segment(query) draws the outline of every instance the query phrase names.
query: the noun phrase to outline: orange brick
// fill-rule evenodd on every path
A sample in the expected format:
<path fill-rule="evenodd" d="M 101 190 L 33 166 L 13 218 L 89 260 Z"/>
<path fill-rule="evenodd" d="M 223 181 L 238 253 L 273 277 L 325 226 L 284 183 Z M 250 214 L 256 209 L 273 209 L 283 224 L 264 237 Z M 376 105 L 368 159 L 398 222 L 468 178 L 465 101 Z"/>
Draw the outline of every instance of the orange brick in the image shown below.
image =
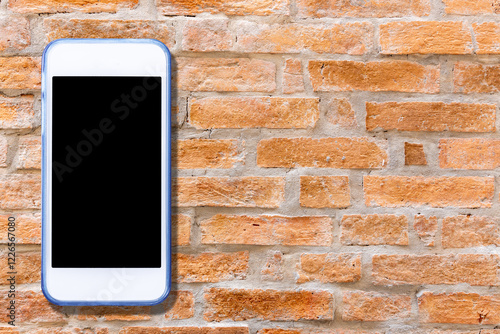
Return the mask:
<path fill-rule="evenodd" d="M 188 254 L 175 254 L 173 262 L 173 276 L 175 281 L 184 283 L 203 282 L 208 282 L 212 283 L 231 280 L 241 280 L 246 278 L 248 271 L 249 252 L 244 251 L 232 253 L 203 253 L 194 255 Z"/>
<path fill-rule="evenodd" d="M 421 321 L 429 323 L 446 323 L 495 325 L 500 323 L 500 295 L 481 295 L 474 293 L 464 293 L 466 292 L 433 294 L 432 292 L 424 292 L 418 299 L 418 305 Z"/>
<path fill-rule="evenodd" d="M 132 321 L 151 320 L 151 306 L 81 306 L 76 309 L 78 320 L 90 320 L 94 321 L 98 320 L 113 321 L 119 320 L 124 321 Z"/>
<path fill-rule="evenodd" d="M 437 217 L 433 216 L 429 217 L 428 218 L 422 215 L 415 215 L 414 220 L 413 226 L 420 238 L 425 244 L 427 246 L 435 246 L 435 238 L 438 228 L 438 224 Z"/>
<path fill-rule="evenodd" d="M 445 7 L 445 12 L 448 14 L 469 15 L 486 14 L 496 14 L 500 13 L 500 4 L 495 0 L 477 0 L 473 1 L 463 0 L 443 0 Z"/>
<path fill-rule="evenodd" d="M 349 245 L 381 245 L 385 244 L 392 245 L 409 245 L 408 232 L 408 221 L 407 217 L 403 215 L 399 216 L 386 214 L 384 215 L 373 214 L 371 215 L 343 215 L 340 226 L 340 240 L 342 244 Z"/>
<path fill-rule="evenodd" d="M 24 57 L 21 56 L 17 57 L 0 57 L 0 89 L 41 89 L 41 59 L 38 57 Z M 7 113 L 12 115 L 12 111 L 6 110 Z M 4 116 L 2 111 L 0 111 L 2 118 Z"/>
<path fill-rule="evenodd" d="M 157 3 L 158 10 L 161 14 L 173 16 L 176 15 L 186 15 L 190 16 L 202 13 L 210 13 L 214 14 L 221 13 L 228 15 L 236 15 L 240 16 L 253 15 L 263 16 L 272 15 L 285 15 L 289 14 L 289 0 L 278 0 L 270 2 L 266 0 L 243 0 L 236 2 L 230 2 L 214 0 L 196 0 L 192 1 L 178 0 L 159 0 Z"/>
<path fill-rule="evenodd" d="M 41 136 L 25 136 L 19 138 L 18 158 L 17 165 L 18 169 L 41 169 Z"/>
<path fill-rule="evenodd" d="M 22 95 L 19 97 L 4 97 L 0 96 L 0 129 L 32 129 L 35 125 L 35 115 L 33 107 L 33 95 Z"/>
<path fill-rule="evenodd" d="M 30 331 L 30 333 L 41 334 L 109 334 L 108 328 L 104 328 L 100 327 L 95 328 L 87 327 L 84 328 L 78 327 L 54 327 L 38 329 L 35 331 Z"/>
<path fill-rule="evenodd" d="M 284 262 L 283 253 L 279 251 L 269 251 L 267 254 L 267 260 L 264 266 L 261 271 L 261 279 L 264 281 L 279 281 L 283 280 L 284 276 L 283 268 Z"/>
<path fill-rule="evenodd" d="M 222 51 L 230 51 L 233 47 L 233 36 L 228 27 L 229 20 L 221 19 L 193 19 L 187 21 L 182 32 L 182 50 L 199 52 Z"/>
<path fill-rule="evenodd" d="M 298 274 L 297 283 L 302 283 L 312 281 L 319 281 L 323 283 L 333 283 L 337 282 L 342 283 L 359 281 L 361 278 L 361 254 L 351 253 L 342 253 L 338 254 L 334 253 L 329 253 L 325 254 L 301 254 L 300 263 L 298 270 Z"/>
<path fill-rule="evenodd" d="M 7 140 L 4 136 L 0 136 L 0 167 L 7 167 L 8 165 L 8 158 L 7 156 L 9 148 L 9 145 Z"/>
<path fill-rule="evenodd" d="M 224 58 L 182 58 L 176 58 L 177 68 L 177 76 L 178 86 L 180 90 L 191 91 L 215 91 L 242 92 L 246 91 L 253 92 L 273 92 L 276 88 L 275 76 L 276 74 L 276 65 L 271 62 L 258 59 L 238 58 L 234 59 Z"/>
<path fill-rule="evenodd" d="M 214 98 L 209 97 L 200 99 L 191 99 L 189 105 L 189 120 L 190 124 L 197 128 L 207 129 L 214 128 L 257 128 L 261 127 L 270 128 L 302 128 L 313 127 L 319 118 L 319 98 L 295 98 L 273 97 L 236 97 Z"/>
<path fill-rule="evenodd" d="M 7 209 L 11 210 L 20 209 L 41 209 L 41 180 L 40 175 L 33 175 L 25 174 L 21 175 L 13 174 L 9 174 L 0 176 L 0 209 Z"/>
<path fill-rule="evenodd" d="M 31 44 L 30 30 L 30 26 L 28 18 L 17 16 L 7 16 L 0 19 L 0 52 L 8 49 L 19 50 L 25 49 L 27 47 Z"/>
<path fill-rule="evenodd" d="M 490 217 L 471 216 L 459 215 L 461 216 L 447 217 L 442 220 L 442 244 L 443 248 L 463 248 L 496 245 L 494 246 L 500 246 L 500 228 L 499 224 L 495 219 Z"/>
<path fill-rule="evenodd" d="M 182 169 L 230 168 L 235 167 L 236 163 L 243 161 L 241 150 L 238 146 L 238 140 L 225 140 L 203 139 L 190 139 L 188 140 L 178 140 L 174 146 L 176 148 L 172 157 L 173 163 L 177 168 Z"/>
<path fill-rule="evenodd" d="M 323 25 L 311 24 L 297 24 L 293 23 L 287 24 L 277 23 L 271 25 L 248 21 L 241 21 L 236 24 L 237 34 L 237 49 L 241 52 L 266 53 L 299 53 L 306 50 L 318 53 L 343 54 L 361 55 L 370 51 L 373 47 L 373 41 L 374 29 L 372 24 L 367 22 L 359 22 Z"/>
<path fill-rule="evenodd" d="M 40 282 L 41 276 L 40 277 L 41 269 L 41 252 L 30 252 L 22 253 L 17 251 L 15 261 L 15 271 L 17 272 L 15 276 L 17 284 L 34 283 Z M 8 261 L 8 254 L 6 253 L 0 255 L 0 262 L 6 264 L 1 267 L 0 276 L 0 285 L 9 285 L 9 281 L 6 280 L 11 276 L 7 273 L 10 271 L 7 265 Z M 6 225 L 2 225 L 3 229 Z"/>
<path fill-rule="evenodd" d="M 327 117 L 328 121 L 333 124 L 344 127 L 357 127 L 357 122 L 354 110 L 351 104 L 348 99 L 344 98 L 335 98 L 330 101 L 328 106 Z"/>
<path fill-rule="evenodd" d="M 19 323 L 38 323 L 61 322 L 67 320 L 67 315 L 63 311 L 64 309 L 60 306 L 52 304 L 45 298 L 42 292 L 38 292 L 27 290 L 16 290 L 16 317 L 15 321 L 16 325 Z M 0 301 L 1 305 L 8 305 L 11 299 L 9 299 L 7 293 L 0 294 Z M 7 317 L 7 312 L 2 312 L 0 316 L 0 322 L 6 323 L 11 320 Z"/>
<path fill-rule="evenodd" d="M 43 23 L 47 39 L 49 42 L 56 39 L 63 38 L 150 38 L 159 40 L 169 47 L 175 46 L 175 30 L 172 23 L 162 21 L 144 20 L 120 20 L 98 19 L 76 19 L 54 18 L 46 18 Z"/>
<path fill-rule="evenodd" d="M 186 215 L 181 214 L 177 214 L 172 216 L 172 244 L 175 246 L 185 246 L 190 244 L 191 219 L 191 217 Z"/>
<path fill-rule="evenodd" d="M 381 168 L 386 166 L 388 158 L 386 150 L 374 140 L 365 137 L 351 138 L 344 137 L 332 138 L 274 138 L 261 140 L 257 147 L 257 163 L 259 167 L 283 167 L 287 168 L 302 167 L 331 168 Z"/>
<path fill-rule="evenodd" d="M 300 176 L 300 203 L 302 207 L 321 208 L 344 208 L 350 206 L 350 195 L 349 178 L 346 176 Z"/>
<path fill-rule="evenodd" d="M 54 13 L 77 12 L 91 13 L 106 12 L 114 13 L 121 9 L 131 9 L 137 6 L 140 0 L 88 0 L 84 1 L 76 0 L 46 0 L 42 1 L 36 0 L 9 0 L 8 4 L 8 8 L 13 11 L 21 13 Z"/>
<path fill-rule="evenodd" d="M 303 92 L 305 89 L 304 82 L 302 74 L 302 65 L 300 59 L 287 58 L 284 63 L 282 87 L 284 94 L 290 94 L 298 92 Z"/>
<path fill-rule="evenodd" d="M 177 205 L 182 207 L 193 206 L 240 207 L 253 207 L 274 208 L 279 207 L 284 200 L 284 179 L 280 177 L 185 177 L 183 178 L 178 178 L 173 187 L 173 193 L 177 201 Z"/>
<path fill-rule="evenodd" d="M 16 244 L 41 244 L 41 213 L 35 213 L 33 214 L 20 214 L 4 215 L 0 215 L 0 243 L 8 243 L 8 231 L 6 227 L 8 226 L 8 217 L 15 217 L 16 237 Z"/>
<path fill-rule="evenodd" d="M 390 285 L 413 284 L 411 285 L 430 284 L 455 284 L 466 283 L 474 286 L 479 285 L 500 285 L 500 279 L 497 274 L 498 267 L 500 266 L 500 255 L 468 254 L 455 254 L 453 255 L 374 255 L 372 261 L 373 268 L 372 273 L 375 284 Z"/>
<path fill-rule="evenodd" d="M 192 318 L 194 315 L 194 294 L 190 291 L 172 291 L 163 303 L 165 311 L 165 318 L 168 320 L 175 320 Z"/>
<path fill-rule="evenodd" d="M 496 93 L 500 91 L 500 65 L 487 65 L 465 62 L 457 62 L 454 67 L 453 73 L 454 87 L 454 91 L 458 93 Z"/>
<path fill-rule="evenodd" d="M 297 0 L 298 15 L 300 18 L 317 17 L 394 17 L 417 16 L 426 16 L 430 14 L 431 6 L 429 0 L 392 0 L 376 1 L 354 2 L 339 0 Z"/>
<path fill-rule="evenodd" d="M 122 327 L 118 334 L 249 334 L 249 330 L 248 327 L 205 327 L 155 327 Z"/>
<path fill-rule="evenodd" d="M 370 206 L 397 207 L 427 205 L 433 207 L 487 208 L 491 206 L 494 193 L 494 177 L 427 177 L 417 176 L 413 177 L 399 176 L 364 176 L 364 183 L 365 205 Z"/>
<path fill-rule="evenodd" d="M 500 38 L 500 24 L 496 22 L 485 22 L 483 23 L 474 23 L 472 24 L 477 45 L 477 54 L 500 54 L 500 44 L 497 42 Z"/>
<path fill-rule="evenodd" d="M 406 142 L 404 143 L 405 153 L 405 165 L 427 165 L 427 162 L 425 154 L 423 147 L 423 144 L 410 143 Z"/>
<path fill-rule="evenodd" d="M 205 321 L 219 321 L 227 319 L 238 321 L 250 319 L 273 320 L 293 321 L 300 320 L 332 320 L 334 311 L 333 308 L 333 297 L 330 292 L 322 291 L 285 291 L 253 289 L 240 289 L 210 288 L 205 290 L 206 309 L 204 315 Z"/>
<path fill-rule="evenodd" d="M 496 106 L 492 104 L 477 104 L 455 103 L 431 102 L 386 102 L 382 103 L 366 102 L 366 130 L 372 131 L 377 129 L 407 131 L 443 131 L 466 132 L 494 132 L 496 129 L 495 125 L 496 117 Z"/>
<path fill-rule="evenodd" d="M 411 296 L 401 295 L 384 294 L 375 292 L 353 291 L 343 293 L 343 307 L 342 320 L 347 321 L 385 321 L 398 319 L 402 319 L 410 317 L 411 307 Z"/>
<path fill-rule="evenodd" d="M 451 138 L 449 139 L 441 139 L 439 142 L 440 153 L 439 154 L 439 162 L 440 168 L 467 169 L 473 169 L 484 170 L 495 169 L 500 166 L 500 140 L 495 139 L 475 138 Z"/>
<path fill-rule="evenodd" d="M 260 216 L 256 217 L 244 216 L 232 216 L 219 214 L 207 220 L 202 221 L 200 226 L 202 235 L 201 240 L 202 244 L 243 244 L 266 245 L 295 245 L 328 246 L 332 244 L 332 222 L 330 218 L 325 216 L 307 217 Z"/>
<path fill-rule="evenodd" d="M 380 41 L 382 54 L 471 54 L 473 50 L 472 37 L 468 27 L 464 22 L 454 21 L 415 21 L 411 22 L 391 22 L 380 25 Z"/>
<path fill-rule="evenodd" d="M 358 329 L 346 329 L 342 328 L 338 329 L 334 328 L 263 328 L 265 329 L 258 330 L 256 334 L 383 334 L 383 332 L 378 332 L 366 331 Z M 477 332 L 473 334 L 478 334 Z"/>
<path fill-rule="evenodd" d="M 439 92 L 439 66 L 425 65 L 407 61 L 389 61 L 369 62 L 322 60 L 311 60 L 308 65 L 311 83 L 314 91 L 371 91 L 375 92 L 384 91 L 431 93 L 435 93 Z"/>

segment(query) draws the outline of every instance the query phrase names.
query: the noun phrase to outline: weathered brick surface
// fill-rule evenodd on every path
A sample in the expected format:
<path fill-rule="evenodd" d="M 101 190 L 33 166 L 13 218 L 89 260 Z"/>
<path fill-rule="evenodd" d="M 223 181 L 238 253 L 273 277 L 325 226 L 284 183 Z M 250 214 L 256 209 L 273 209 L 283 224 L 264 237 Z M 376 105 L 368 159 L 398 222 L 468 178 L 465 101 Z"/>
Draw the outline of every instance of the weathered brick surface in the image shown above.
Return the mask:
<path fill-rule="evenodd" d="M 474 34 L 477 44 L 477 54 L 500 54 L 500 46 L 498 43 L 500 36 L 500 24 L 496 22 L 486 22 L 482 23 L 472 23 Z"/>
<path fill-rule="evenodd" d="M 202 52 L 219 51 L 230 51 L 233 47 L 233 35 L 228 27 L 229 20 L 219 19 L 204 19 L 200 20 L 188 20 L 185 25 L 182 32 L 183 37 L 182 42 L 182 49 L 188 51 Z"/>
<path fill-rule="evenodd" d="M 235 2 L 223 2 L 215 0 L 204 1 L 194 0 L 196 1 L 174 0 L 160 0 L 157 2 L 158 10 L 161 14 L 170 16 L 173 15 L 194 15 L 204 13 L 210 13 L 215 14 L 222 13 L 228 15 L 260 15 L 258 16 L 285 14 L 289 14 L 289 0 L 279 0 L 270 2 L 266 0 L 243 0 Z"/>
<path fill-rule="evenodd" d="M 496 0 L 479 0 L 475 1 L 459 0 L 443 0 L 445 7 L 445 12 L 448 14 L 466 15 L 485 14 L 496 14 L 500 13 L 500 6 Z"/>
<path fill-rule="evenodd" d="M 140 0 L 90 0 L 86 1 L 70 0 L 48 0 L 44 1 L 32 0 L 9 0 L 8 4 L 8 8 L 13 11 L 21 13 L 54 13 L 77 12 L 93 13 L 104 12 L 110 12 L 112 13 L 122 9 L 131 9 L 137 6 Z"/>
<path fill-rule="evenodd" d="M 119 332 L 119 334 L 248 334 L 249 332 L 248 327 L 242 326 L 237 326 L 213 327 L 198 327 L 194 326 L 178 327 L 173 326 L 167 327 L 160 327 L 154 326 L 150 327 L 144 326 L 135 326 L 133 327 L 123 327 Z"/>
<path fill-rule="evenodd" d="M 487 208 L 491 207 L 494 193 L 494 179 L 491 177 L 424 177 L 418 176 L 414 177 L 398 176 L 365 176 L 363 179 L 365 198 L 365 205 L 370 206 L 397 207 L 410 206 L 421 206 L 426 205 L 432 207 L 436 207 Z"/>
<path fill-rule="evenodd" d="M 410 317 L 411 307 L 411 297 L 406 295 L 400 295 L 384 294 L 375 292 L 353 291 L 343 293 L 343 307 L 342 320 L 347 321 L 385 321 L 395 319 L 402 319 Z"/>
<path fill-rule="evenodd" d="M 270 251 L 267 255 L 267 260 L 265 264 L 261 270 L 261 279 L 264 281 L 279 281 L 283 280 L 284 276 L 284 257 L 282 252 L 278 251 Z"/>
<path fill-rule="evenodd" d="M 298 275 L 297 283 L 302 283 L 312 281 L 319 281 L 323 283 L 332 283 L 337 282 L 342 283 L 359 281 L 361 278 L 361 255 L 354 253 L 342 253 L 338 254 L 334 253 L 329 253 L 325 254 L 301 254 L 300 265 L 298 271 Z"/>
<path fill-rule="evenodd" d="M 484 246 L 500 246 L 500 226 L 495 217 L 475 216 L 471 216 L 459 215 L 461 216 L 445 217 L 442 221 L 442 246 L 445 248 L 466 248 Z"/>
<path fill-rule="evenodd" d="M 0 89 L 41 89 L 41 59 L 38 57 L 26 57 L 19 56 L 15 57 L 0 57 Z"/>
<path fill-rule="evenodd" d="M 300 176 L 300 203 L 302 207 L 321 208 L 344 208 L 350 206 L 350 195 L 349 178 L 346 176 Z"/>
<path fill-rule="evenodd" d="M 326 291 L 288 291 L 252 289 L 241 289 L 207 288 L 204 295 L 207 307 L 204 313 L 204 319 L 208 321 L 218 321 L 229 319 L 236 321 L 251 319 L 295 321 L 293 320 L 329 320 L 333 319 L 333 298 L 332 294 Z"/>
<path fill-rule="evenodd" d="M 387 91 L 404 92 L 435 93 L 439 93 L 439 66 L 423 65 L 417 63 L 405 61 L 385 61 L 371 62 L 320 60 L 310 60 L 308 67 L 312 86 L 314 91 L 367 91 L 376 92 Z"/>
<path fill-rule="evenodd" d="M 162 303 L 164 307 L 165 313 L 165 317 L 167 320 L 171 320 L 188 319 L 194 317 L 194 294 L 190 291 L 174 291 L 170 293 L 165 302 Z"/>
<path fill-rule="evenodd" d="M 287 168 L 302 167 L 333 168 L 381 168 L 386 166 L 388 158 L 387 152 L 380 143 L 364 137 L 352 138 L 343 137 L 337 138 L 273 138 L 260 141 L 257 148 L 257 164 L 261 167 L 283 167 Z"/>
<path fill-rule="evenodd" d="M 355 112 L 351 104 L 347 98 L 333 98 L 330 102 L 328 106 L 327 116 L 327 120 L 331 123 L 339 126 L 349 128 L 353 128 L 357 126 L 357 122 Z"/>
<path fill-rule="evenodd" d="M 302 71 L 302 65 L 300 59 L 288 58 L 284 61 L 282 88 L 284 94 L 290 94 L 299 92 L 303 92 L 305 89 L 303 76 Z"/>
<path fill-rule="evenodd" d="M 205 129 L 214 128 L 300 128 L 313 127 L 319 118 L 319 99 L 315 98 L 296 98 L 274 97 L 228 97 L 224 98 L 213 98 L 191 99 L 189 105 L 189 123 L 197 128 L 203 128 Z"/>
<path fill-rule="evenodd" d="M 22 95 L 18 97 L 4 97 L 0 96 L 0 128 L 5 129 L 27 129 L 32 128 L 35 124 L 35 114 L 33 108 L 33 95 Z"/>
<path fill-rule="evenodd" d="M 467 169 L 476 169 L 483 170 L 494 169 L 500 166 L 500 140 L 495 139 L 473 138 L 454 138 L 452 139 L 440 139 L 439 144 L 440 151 L 439 158 L 439 164 L 440 168 Z"/>
<path fill-rule="evenodd" d="M 17 209 L 41 209 L 41 180 L 40 175 L 21 175 L 11 174 L 9 175 L 2 175 L 0 178 L 0 209 L 14 210 Z"/>
<path fill-rule="evenodd" d="M 40 282 L 41 268 L 41 252 L 32 252 L 22 253 L 16 252 L 15 263 L 15 278 L 17 284 L 34 283 Z M 9 256 L 8 253 L 0 254 L 0 262 L 6 264 L 1 267 L 0 276 L 0 285 L 10 285 L 10 281 L 6 280 L 11 277 L 9 267 L 6 263 L 12 263 L 7 261 L 9 257 L 12 261 L 12 256 Z"/>
<path fill-rule="evenodd" d="M 265 328 L 258 331 L 257 334 L 382 334 L 381 332 L 367 331 L 362 330 L 358 329 L 332 328 L 325 329 L 321 328 L 280 328 Z"/>
<path fill-rule="evenodd" d="M 369 132 L 377 129 L 407 131 L 442 131 L 465 132 L 492 132 L 496 130 L 495 124 L 496 116 L 496 106 L 491 104 L 476 104 L 454 103 L 432 102 L 386 102 L 382 103 L 370 102 L 366 102 L 366 127 Z"/>
<path fill-rule="evenodd" d="M 19 140 L 18 156 L 17 167 L 19 169 L 41 169 L 41 137 L 37 136 L 27 136 L 25 137 L 21 137 Z"/>
<path fill-rule="evenodd" d="M 7 161 L 8 157 L 7 158 L 9 147 L 9 145 L 7 140 L 4 136 L 0 136 L 0 167 L 7 167 L 8 165 Z"/>
<path fill-rule="evenodd" d="M 500 263 L 500 257 L 496 255 L 470 254 L 457 254 L 455 255 L 374 255 L 372 260 L 373 266 L 373 276 L 375 284 L 391 285 L 406 284 L 453 284 L 466 283 L 472 285 L 500 285 L 500 279 L 498 275 L 498 270 Z"/>
<path fill-rule="evenodd" d="M 427 165 L 427 162 L 425 154 L 423 147 L 423 144 L 411 143 L 405 142 L 404 144 L 405 156 L 405 165 Z"/>
<path fill-rule="evenodd" d="M 209 219 L 202 221 L 200 226 L 202 235 L 201 240 L 202 244 L 244 244 L 267 245 L 296 245 L 327 246 L 332 243 L 332 220 L 326 216 L 308 217 L 261 216 L 252 217 L 250 216 L 239 216 L 221 215 L 219 214 Z"/>
<path fill-rule="evenodd" d="M 237 140 L 223 140 L 201 139 L 190 139 L 188 140 L 179 140 L 173 145 L 176 149 L 173 153 L 173 163 L 177 168 L 182 169 L 229 168 L 234 167 L 238 162 L 242 162 L 243 158 L 240 153 Z"/>
<path fill-rule="evenodd" d="M 41 213 L 35 213 L 33 214 L 20 214 L 4 215 L 0 215 L 0 243 L 8 243 L 8 231 L 7 229 L 9 216 L 15 218 L 16 229 L 15 234 L 17 244 L 41 244 Z"/>
<path fill-rule="evenodd" d="M 435 237 L 438 230 L 438 222 L 437 217 L 433 216 L 428 217 L 421 215 L 416 215 L 414 218 L 413 226 L 420 238 L 425 244 L 427 246 L 435 246 Z"/>
<path fill-rule="evenodd" d="M 147 320 L 151 319 L 151 306 L 79 306 L 76 311 L 78 320 L 94 320 L 114 321 L 118 320 L 125 321 L 136 321 Z"/>
<path fill-rule="evenodd" d="M 340 240 L 342 244 L 351 245 L 379 245 L 383 244 L 394 245 L 408 245 L 409 241 L 408 234 L 408 220 L 406 216 L 391 215 L 387 214 L 383 215 L 374 214 L 372 215 L 343 215 L 340 225 Z"/>
<path fill-rule="evenodd" d="M 474 293 L 459 292 L 453 293 L 440 293 L 424 292 L 418 299 L 419 314 L 422 322 L 433 323 L 477 324 L 490 325 L 498 324 L 500 321 L 500 295 L 481 295 Z"/>
<path fill-rule="evenodd" d="M 31 332 L 38 334 L 109 334 L 109 329 L 105 327 L 94 327 L 96 328 L 87 327 L 83 328 L 79 327 L 65 327 L 67 328 L 59 327 L 51 327 L 47 328 L 38 329 Z M 4 333 L 1 330 L 0 333 Z"/>
<path fill-rule="evenodd" d="M 10 49 L 21 50 L 25 48 L 31 44 L 30 27 L 29 21 L 25 17 L 17 16 L 10 16 L 0 17 L 0 51 L 2 51 Z"/>
<path fill-rule="evenodd" d="M 496 93 L 500 91 L 500 65 L 488 65 L 466 62 L 457 62 L 454 67 L 453 73 L 454 85 L 454 91 L 458 93 L 463 93 L 467 94 L 474 93 Z"/>
<path fill-rule="evenodd" d="M 190 244 L 191 234 L 191 217 L 187 215 L 179 214 L 172 216 L 172 236 L 173 234 L 172 242 L 174 246 L 185 246 Z"/>
<path fill-rule="evenodd" d="M 46 299 L 42 293 L 29 290 L 25 290 L 23 291 L 16 291 L 16 301 L 17 305 L 16 310 L 16 324 L 23 323 L 48 323 L 63 322 L 67 320 L 67 315 L 64 311 L 63 307 L 52 304 Z M 6 293 L 0 295 L 0 301 L 2 305 L 7 305 L 11 300 Z M 7 312 L 2 312 L 0 315 L 0 322 L 5 325 L 9 320 L 7 316 Z"/>

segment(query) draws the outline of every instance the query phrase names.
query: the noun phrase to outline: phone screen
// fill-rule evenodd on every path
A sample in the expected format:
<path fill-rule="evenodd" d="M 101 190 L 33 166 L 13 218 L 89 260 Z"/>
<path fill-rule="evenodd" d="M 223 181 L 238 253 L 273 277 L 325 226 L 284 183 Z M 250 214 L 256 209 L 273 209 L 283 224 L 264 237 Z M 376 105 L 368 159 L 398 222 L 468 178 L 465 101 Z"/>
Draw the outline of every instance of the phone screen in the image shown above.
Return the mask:
<path fill-rule="evenodd" d="M 162 125 L 161 112 L 162 85 L 160 77 L 129 76 L 125 77 L 67 76 L 53 76 L 52 81 L 52 205 L 51 209 L 52 249 L 52 268 L 161 268 L 161 158 Z"/>

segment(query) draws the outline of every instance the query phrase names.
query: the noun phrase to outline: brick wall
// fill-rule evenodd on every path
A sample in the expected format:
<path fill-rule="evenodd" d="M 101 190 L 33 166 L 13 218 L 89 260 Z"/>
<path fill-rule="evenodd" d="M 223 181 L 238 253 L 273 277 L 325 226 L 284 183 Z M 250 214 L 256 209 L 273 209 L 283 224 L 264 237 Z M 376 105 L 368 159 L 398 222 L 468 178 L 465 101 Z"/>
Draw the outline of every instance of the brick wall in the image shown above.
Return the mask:
<path fill-rule="evenodd" d="M 500 318 L 500 244 L 498 171 L 500 152 L 496 118 L 500 87 L 500 2 L 496 0 L 206 0 L 0 0 L 0 239 L 5 245 L 8 215 L 16 215 L 18 224 L 19 311 L 16 330 L 0 328 L 0 333 L 241 334 L 352 334 L 357 333 L 500 334 Z M 60 307 L 49 304 L 40 292 L 40 56 L 47 42 L 62 37 L 157 38 L 170 48 L 174 57 L 173 91 L 174 149 L 174 291 L 164 304 L 152 307 Z M 6 245 L 1 246 L 0 319 L 6 325 Z"/>

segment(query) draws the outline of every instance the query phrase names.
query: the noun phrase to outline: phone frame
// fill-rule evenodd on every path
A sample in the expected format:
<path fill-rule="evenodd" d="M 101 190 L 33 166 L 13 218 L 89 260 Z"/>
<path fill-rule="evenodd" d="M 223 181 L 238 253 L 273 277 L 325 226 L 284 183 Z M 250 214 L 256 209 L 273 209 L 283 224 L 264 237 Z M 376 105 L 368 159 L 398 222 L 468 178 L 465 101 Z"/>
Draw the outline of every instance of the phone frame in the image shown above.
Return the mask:
<path fill-rule="evenodd" d="M 58 305 L 120 305 L 141 306 L 154 305 L 163 301 L 169 295 L 171 284 L 171 58 L 169 50 L 162 42 L 152 39 L 59 39 L 51 42 L 45 47 L 42 58 L 42 179 L 42 263 L 41 280 L 42 292 L 49 301 Z M 54 75 L 73 76 L 161 76 L 162 88 L 162 145 L 162 168 L 161 175 L 162 189 L 161 228 L 162 234 L 161 247 L 162 255 L 160 268 L 51 268 L 51 246 L 52 172 L 52 79 Z"/>

